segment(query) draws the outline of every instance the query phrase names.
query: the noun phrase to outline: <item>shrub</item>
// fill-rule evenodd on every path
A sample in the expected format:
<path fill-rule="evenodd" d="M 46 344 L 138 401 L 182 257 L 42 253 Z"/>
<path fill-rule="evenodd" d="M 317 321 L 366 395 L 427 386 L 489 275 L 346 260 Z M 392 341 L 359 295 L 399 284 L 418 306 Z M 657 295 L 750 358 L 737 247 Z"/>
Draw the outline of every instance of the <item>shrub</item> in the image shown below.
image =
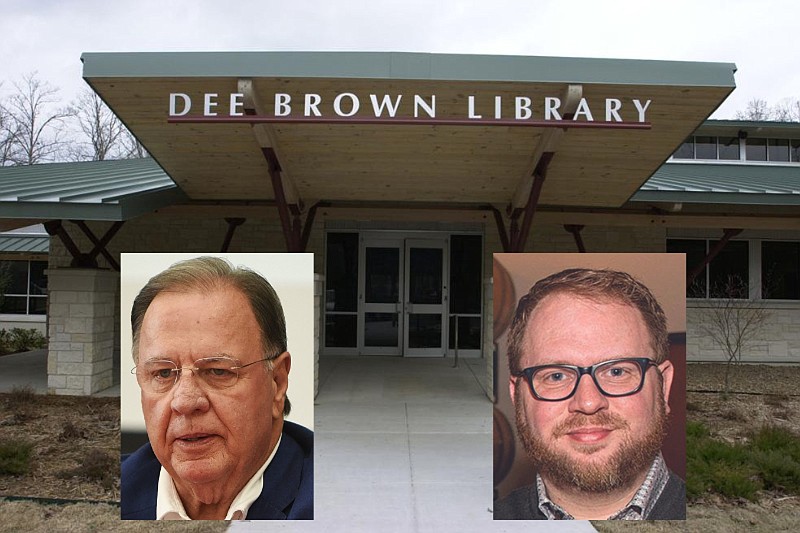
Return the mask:
<path fill-rule="evenodd" d="M 800 438 L 789 430 L 767 426 L 751 434 L 748 444 L 730 444 L 712 439 L 707 428 L 701 423 L 688 421 L 687 428 L 687 496 L 692 501 L 711 491 L 730 498 L 745 498 L 752 501 L 756 501 L 758 491 L 763 489 L 780 491 L 789 494 L 800 494 Z"/>
<path fill-rule="evenodd" d="M 25 441 L 17 440 L 9 440 L 5 441 L 0 441 L 0 474 L 4 474 L 17 475 L 24 474 L 29 470 L 31 453 L 33 449 L 33 444 Z"/>
<path fill-rule="evenodd" d="M 81 461 L 81 465 L 73 469 L 64 471 L 60 473 L 61 477 L 66 478 L 77 476 L 83 477 L 101 484 L 104 488 L 109 489 L 113 487 L 115 480 L 119 474 L 119 458 L 112 456 L 105 452 L 97 449 L 93 449 L 88 451 Z"/>
<path fill-rule="evenodd" d="M 711 487 L 714 491 L 724 496 L 731 498 L 743 498 L 753 501 L 757 501 L 757 492 L 763 488 L 757 477 L 754 476 L 752 470 L 744 465 L 736 466 L 732 466 L 723 462 L 712 463 L 713 481 Z"/>
<path fill-rule="evenodd" d="M 46 347 L 47 343 L 46 339 L 37 329 L 30 329 L 14 328 L 9 331 L 4 329 L 0 329 L 0 355 L 21 352 Z"/>
<path fill-rule="evenodd" d="M 84 439 L 87 438 L 87 431 L 80 427 L 76 427 L 71 421 L 67 421 L 63 426 L 62 431 L 57 438 L 59 441 L 63 441 L 80 438 Z"/>
<path fill-rule="evenodd" d="M 43 348 L 46 346 L 46 339 L 37 329 L 31 329 L 14 328 L 11 330 L 12 348 L 15 352 L 29 351 L 28 350 Z"/>
<path fill-rule="evenodd" d="M 753 462 L 758 472 L 759 477 L 763 480 L 764 488 L 770 490 L 775 490 L 787 493 L 794 494 L 800 493 L 800 463 L 788 457 L 781 450 L 771 450 L 765 451 L 759 450 L 753 452 Z"/>
<path fill-rule="evenodd" d="M 688 420 L 686 424 L 686 428 L 687 440 L 704 438 L 709 436 L 709 431 L 703 423 L 695 421 Z"/>
<path fill-rule="evenodd" d="M 11 347 L 11 336 L 10 332 L 4 329 L 0 329 L 0 355 L 11 353 L 13 351 Z"/>
<path fill-rule="evenodd" d="M 764 426 L 752 435 L 751 440 L 753 447 L 758 450 L 765 451 L 779 451 L 787 457 L 800 462 L 800 437 L 789 430 L 774 426 Z"/>
<path fill-rule="evenodd" d="M 22 423 L 35 417 L 35 405 L 37 401 L 37 397 L 33 389 L 29 384 L 22 386 L 14 386 L 11 391 L 6 397 L 6 404 L 8 408 L 13 414 L 15 423 Z"/>

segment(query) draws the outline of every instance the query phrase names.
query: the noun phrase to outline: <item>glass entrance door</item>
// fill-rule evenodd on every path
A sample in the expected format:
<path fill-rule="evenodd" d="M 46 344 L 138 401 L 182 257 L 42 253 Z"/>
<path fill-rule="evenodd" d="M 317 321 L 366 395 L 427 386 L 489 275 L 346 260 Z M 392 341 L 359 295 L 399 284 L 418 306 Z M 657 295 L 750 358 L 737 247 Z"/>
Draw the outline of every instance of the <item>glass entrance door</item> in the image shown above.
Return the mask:
<path fill-rule="evenodd" d="M 403 239 L 364 238 L 362 242 L 362 246 L 359 287 L 361 309 L 359 313 L 359 350 L 362 355 L 402 355 L 402 333 L 403 257 Z"/>
<path fill-rule="evenodd" d="M 446 239 L 405 239 L 405 268 L 404 315 L 404 356 L 444 356 L 445 352 L 447 300 Z"/>
<path fill-rule="evenodd" d="M 397 237 L 366 237 L 362 239 L 359 272 L 359 317 L 358 322 L 359 354 L 370 355 L 444 356 L 447 323 L 446 254 L 447 241 L 444 237 L 433 239 L 411 239 L 399 234 Z"/>

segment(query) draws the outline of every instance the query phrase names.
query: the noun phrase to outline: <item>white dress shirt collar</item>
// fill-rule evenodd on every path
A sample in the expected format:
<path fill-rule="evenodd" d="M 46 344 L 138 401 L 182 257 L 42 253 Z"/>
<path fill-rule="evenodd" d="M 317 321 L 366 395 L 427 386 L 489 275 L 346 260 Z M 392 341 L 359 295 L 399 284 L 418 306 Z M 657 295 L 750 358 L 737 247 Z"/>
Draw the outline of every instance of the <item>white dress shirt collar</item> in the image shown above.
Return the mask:
<path fill-rule="evenodd" d="M 186 511 L 171 477 L 162 465 L 160 470 L 157 493 L 156 518 L 160 520 L 191 520 Z M 266 469 L 274 457 L 280 445 L 282 434 L 267 460 L 250 479 L 234 499 L 226 515 L 225 520 L 244 520 L 251 505 L 261 494 L 263 487 L 263 476 Z"/>

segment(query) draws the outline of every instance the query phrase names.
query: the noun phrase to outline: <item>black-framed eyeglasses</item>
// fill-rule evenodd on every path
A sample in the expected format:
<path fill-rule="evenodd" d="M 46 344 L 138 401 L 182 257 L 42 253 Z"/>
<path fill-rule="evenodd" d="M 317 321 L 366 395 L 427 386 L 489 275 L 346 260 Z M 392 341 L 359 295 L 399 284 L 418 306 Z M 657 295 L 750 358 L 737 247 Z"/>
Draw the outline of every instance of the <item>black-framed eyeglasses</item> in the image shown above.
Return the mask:
<path fill-rule="evenodd" d="M 138 383 L 144 391 L 152 393 L 164 393 L 169 391 L 177 382 L 183 370 L 189 370 L 206 385 L 212 389 L 224 389 L 232 387 L 238 382 L 240 370 L 258 363 L 274 360 L 276 356 L 269 357 L 243 365 L 236 359 L 225 356 L 217 356 L 195 360 L 192 366 L 180 367 L 173 361 L 169 360 L 153 359 L 143 362 L 131 369 L 131 373 L 136 375 Z"/>
<path fill-rule="evenodd" d="M 533 395 L 537 399 L 545 401 L 561 401 L 569 399 L 575 394 L 581 377 L 585 374 L 589 374 L 600 392 L 604 395 L 610 397 L 622 397 L 632 395 L 640 391 L 643 386 L 647 369 L 651 366 L 658 366 L 654 361 L 648 358 L 620 358 L 598 363 L 588 367 L 560 364 L 553 364 L 530 367 L 511 374 L 517 377 L 524 377 L 528 384 Z"/>

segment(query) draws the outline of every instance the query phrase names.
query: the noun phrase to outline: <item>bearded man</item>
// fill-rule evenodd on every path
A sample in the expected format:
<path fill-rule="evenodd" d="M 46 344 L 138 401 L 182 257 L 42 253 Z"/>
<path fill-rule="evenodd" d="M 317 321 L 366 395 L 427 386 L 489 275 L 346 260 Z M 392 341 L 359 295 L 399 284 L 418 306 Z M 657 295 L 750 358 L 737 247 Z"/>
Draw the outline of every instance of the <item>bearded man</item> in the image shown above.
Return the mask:
<path fill-rule="evenodd" d="M 518 433 L 537 470 L 535 484 L 518 489 L 494 504 L 494 519 L 621 519 L 626 520 L 685 519 L 685 483 L 667 468 L 660 451 L 666 432 L 673 367 L 667 358 L 669 349 L 665 314 L 649 289 L 627 273 L 610 270 L 568 269 L 538 281 L 519 302 L 509 335 L 510 394 L 515 410 Z"/>

